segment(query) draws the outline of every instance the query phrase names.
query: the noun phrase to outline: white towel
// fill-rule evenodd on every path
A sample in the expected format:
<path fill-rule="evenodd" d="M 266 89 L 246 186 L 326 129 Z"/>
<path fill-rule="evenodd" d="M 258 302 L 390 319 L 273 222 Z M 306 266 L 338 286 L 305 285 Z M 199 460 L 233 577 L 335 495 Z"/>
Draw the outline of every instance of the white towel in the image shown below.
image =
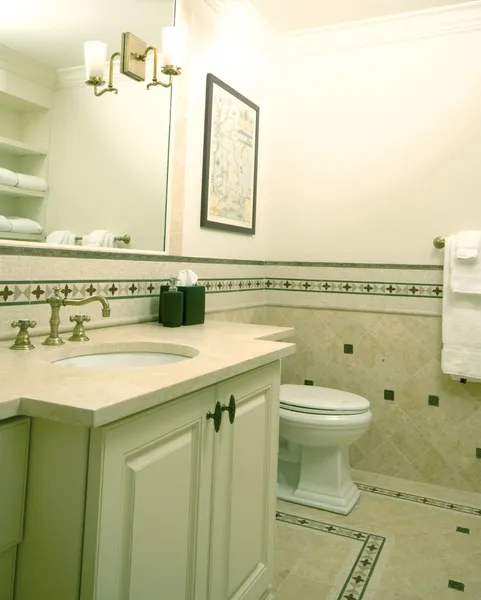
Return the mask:
<path fill-rule="evenodd" d="M 0 184 L 5 185 L 12 186 L 16 186 L 18 183 L 18 178 L 16 174 L 14 172 L 4 168 L 0 168 Z"/>
<path fill-rule="evenodd" d="M 47 182 L 43 179 L 39 177 L 20 173 L 16 173 L 18 180 L 17 187 L 33 190 L 40 191 L 46 191 L 47 187 Z"/>
<path fill-rule="evenodd" d="M 458 252 L 474 255 L 474 249 L 475 239 L 478 239 L 478 249 L 481 242 L 481 232 L 469 231 L 471 232 L 461 232 L 458 234 L 450 237 L 450 251 L 445 250 L 445 262 L 448 257 L 450 261 L 450 284 L 453 291 L 458 293 L 475 294 L 481 294 L 481 260 L 473 255 L 471 259 L 462 258 L 458 258 Z"/>
<path fill-rule="evenodd" d="M 115 236 L 107 230 L 94 230 L 89 234 L 84 236 L 82 241 L 82 245 L 87 247 L 98 248 L 102 247 L 106 248 L 114 246 L 114 240 Z"/>
<path fill-rule="evenodd" d="M 75 245 L 76 237 L 74 233 L 70 231 L 66 230 L 55 230 L 48 235 L 46 239 L 46 243 L 62 245 Z"/>
<path fill-rule="evenodd" d="M 462 260 L 472 260 L 477 258 L 479 254 L 479 250 L 481 243 L 481 231 L 461 231 L 456 236 L 456 258 Z"/>
<path fill-rule="evenodd" d="M 7 217 L 12 225 L 12 231 L 17 233 L 36 234 L 40 234 L 44 231 L 42 225 L 35 221 L 27 218 L 18 217 L 12 216 Z"/>
<path fill-rule="evenodd" d="M 0 232 L 11 232 L 12 230 L 12 224 L 9 219 L 2 215 L 0 215 Z"/>
<path fill-rule="evenodd" d="M 481 379 L 481 295 L 460 293 L 455 292 L 451 287 L 451 268 L 453 260 L 452 256 L 455 252 L 455 237 L 446 238 L 445 254 L 443 300 L 442 329 L 443 346 L 442 355 L 442 371 L 456 378 Z"/>

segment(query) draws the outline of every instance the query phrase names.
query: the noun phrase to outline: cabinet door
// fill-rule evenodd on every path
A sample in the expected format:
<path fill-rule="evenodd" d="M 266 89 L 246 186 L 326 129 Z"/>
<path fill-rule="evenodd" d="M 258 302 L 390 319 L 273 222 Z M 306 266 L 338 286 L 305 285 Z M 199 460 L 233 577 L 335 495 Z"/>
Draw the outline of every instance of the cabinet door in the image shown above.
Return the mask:
<path fill-rule="evenodd" d="M 210 578 L 212 590 L 211 600 L 259 600 L 269 588 L 272 577 L 273 543 L 275 511 L 278 428 L 279 363 L 275 363 L 245 375 L 227 381 L 217 386 L 217 400 L 224 405 L 229 405 L 231 396 L 235 397 L 236 411 L 234 423 L 230 424 L 227 410 L 223 415 L 221 429 L 215 441 L 213 526 L 211 571 Z"/>
<path fill-rule="evenodd" d="M 208 600 L 207 590 L 210 490 L 214 430 L 212 421 L 206 419 L 206 413 L 215 407 L 215 388 L 208 388 L 201 392 L 92 432 L 87 502 L 85 544 L 81 600 Z"/>

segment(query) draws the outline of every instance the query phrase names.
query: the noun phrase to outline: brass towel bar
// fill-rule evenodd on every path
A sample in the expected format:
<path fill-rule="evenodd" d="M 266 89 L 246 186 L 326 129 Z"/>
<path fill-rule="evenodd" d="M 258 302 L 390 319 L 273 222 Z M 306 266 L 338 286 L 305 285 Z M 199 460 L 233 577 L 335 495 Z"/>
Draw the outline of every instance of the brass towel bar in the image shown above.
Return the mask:
<path fill-rule="evenodd" d="M 131 236 L 128 234 L 126 234 L 121 236 L 117 236 L 113 239 L 117 242 L 122 242 L 126 244 L 129 244 L 131 240 Z M 75 239 L 77 241 L 81 241 L 83 238 L 83 236 L 76 236 Z"/>

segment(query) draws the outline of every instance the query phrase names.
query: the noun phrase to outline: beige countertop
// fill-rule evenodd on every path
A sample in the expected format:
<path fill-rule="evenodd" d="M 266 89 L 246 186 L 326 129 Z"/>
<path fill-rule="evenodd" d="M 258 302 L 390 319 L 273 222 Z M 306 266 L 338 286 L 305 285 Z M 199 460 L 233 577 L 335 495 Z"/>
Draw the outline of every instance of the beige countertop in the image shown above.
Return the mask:
<path fill-rule="evenodd" d="M 22 415 L 87 426 L 100 426 L 187 394 L 279 359 L 295 352 L 295 344 L 277 341 L 292 336 L 293 330 L 289 328 L 210 321 L 202 325 L 167 329 L 156 323 L 152 323 L 88 330 L 89 342 L 79 343 L 67 342 L 61 347 L 46 347 L 41 344 L 45 336 L 31 339 L 36 349 L 28 351 L 13 351 L 8 349 L 12 342 L 0 342 L 0 420 Z M 174 344 L 164 351 L 194 356 L 187 360 L 171 364 L 123 369 L 90 369 L 52 364 L 58 360 L 68 357 L 105 352 L 162 350 L 161 344 Z"/>

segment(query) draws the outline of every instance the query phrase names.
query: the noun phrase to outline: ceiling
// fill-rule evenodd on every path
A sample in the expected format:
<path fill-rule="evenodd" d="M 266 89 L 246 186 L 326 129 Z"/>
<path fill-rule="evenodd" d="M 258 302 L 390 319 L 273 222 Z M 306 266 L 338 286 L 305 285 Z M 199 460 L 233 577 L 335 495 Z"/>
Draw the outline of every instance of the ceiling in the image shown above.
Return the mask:
<path fill-rule="evenodd" d="M 409 12 L 462 4 L 467 4 L 466 0 L 250 0 L 252 4 L 271 25 L 280 33 L 286 33 L 294 31 L 336 25 L 343 23 L 389 16 Z"/>
<path fill-rule="evenodd" d="M 71 2 L 64 0 L 3 0 L 2 5 L 0 23 L 0 44 L 6 46 L 31 58 L 56 68 L 79 66 L 84 63 L 83 52 L 83 43 L 88 40 L 101 40 L 107 43 L 109 53 L 120 50 L 121 32 L 129 31 L 142 38 L 150 45 L 160 46 L 162 26 L 172 24 L 174 0 L 86 0 Z"/>

